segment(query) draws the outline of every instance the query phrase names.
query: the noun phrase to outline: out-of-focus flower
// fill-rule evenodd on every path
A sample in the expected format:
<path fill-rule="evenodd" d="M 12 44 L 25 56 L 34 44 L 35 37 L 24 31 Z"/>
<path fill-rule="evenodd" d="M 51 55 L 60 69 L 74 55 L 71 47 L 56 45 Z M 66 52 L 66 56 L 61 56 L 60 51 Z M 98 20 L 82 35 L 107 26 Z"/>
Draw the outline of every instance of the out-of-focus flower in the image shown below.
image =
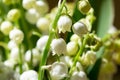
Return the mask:
<path fill-rule="evenodd" d="M 31 9 L 30 9 L 26 12 L 25 17 L 28 22 L 32 24 L 36 24 L 36 23 L 40 16 L 38 12 L 33 8 Z"/>
<path fill-rule="evenodd" d="M 8 21 L 4 21 L 3 23 L 2 21 L 0 28 L 1 32 L 2 32 L 6 35 L 8 35 L 13 28 L 13 27 L 12 23 Z"/>
<path fill-rule="evenodd" d="M 48 40 L 48 35 L 44 35 L 46 36 L 43 36 L 39 39 L 38 40 L 36 46 L 40 51 L 43 51 Z"/>
<path fill-rule="evenodd" d="M 7 17 L 7 19 L 11 21 L 16 21 L 20 18 L 20 14 L 21 15 L 19 10 L 17 9 L 12 9 L 8 12 Z"/>
<path fill-rule="evenodd" d="M 38 63 L 41 57 L 41 55 L 38 49 L 35 48 L 30 51 L 29 49 L 25 54 L 25 60 L 28 62 L 30 62 L 31 58 L 31 53 L 33 55 L 33 66 L 36 66 Z M 31 51 L 32 51 L 33 52 L 31 52 Z"/>
<path fill-rule="evenodd" d="M 38 80 L 38 75 L 36 71 L 32 70 L 30 70 L 23 72 L 20 76 L 20 80 Z"/>
<path fill-rule="evenodd" d="M 19 44 L 23 41 L 24 37 L 24 33 L 19 29 L 15 28 L 14 29 L 10 31 L 9 38 L 15 42 L 15 43 Z"/>
<path fill-rule="evenodd" d="M 73 73 L 70 80 L 88 80 L 87 75 L 86 76 L 85 72 L 81 71 L 77 72 L 77 71 Z"/>
<path fill-rule="evenodd" d="M 43 34 L 48 33 L 49 29 L 50 21 L 46 18 L 39 18 L 36 24 L 37 27 Z"/>
<path fill-rule="evenodd" d="M 27 10 L 33 8 L 35 5 L 36 0 L 22 0 L 22 4 L 23 8 Z"/>
<path fill-rule="evenodd" d="M 43 15 L 49 11 L 49 7 L 47 3 L 45 1 L 39 0 L 40 1 L 36 1 L 35 6 L 34 8 L 42 15 Z"/>

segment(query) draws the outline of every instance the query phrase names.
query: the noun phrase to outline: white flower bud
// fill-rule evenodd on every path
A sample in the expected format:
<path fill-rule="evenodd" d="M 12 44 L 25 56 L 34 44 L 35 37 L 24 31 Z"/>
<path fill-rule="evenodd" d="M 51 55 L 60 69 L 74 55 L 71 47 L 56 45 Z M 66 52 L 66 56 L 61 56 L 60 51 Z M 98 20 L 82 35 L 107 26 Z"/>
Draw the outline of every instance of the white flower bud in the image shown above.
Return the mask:
<path fill-rule="evenodd" d="M 36 47 L 41 51 L 43 51 L 48 40 L 48 35 L 44 35 L 46 36 L 42 36 L 37 42 Z"/>
<path fill-rule="evenodd" d="M 10 50 L 14 48 L 18 47 L 17 43 L 16 43 L 12 40 L 11 39 L 8 43 L 8 47 Z"/>
<path fill-rule="evenodd" d="M 38 19 L 38 20 L 36 24 L 37 28 L 43 33 L 48 33 L 49 29 L 50 21 L 46 18 L 42 18 Z"/>
<path fill-rule="evenodd" d="M 72 23 L 72 19 L 68 16 L 67 15 L 64 15 L 60 16 L 60 17 L 57 24 L 59 32 L 59 33 L 63 32 L 64 34 L 66 31 L 70 32 L 71 30 Z"/>
<path fill-rule="evenodd" d="M 77 22 L 73 25 L 72 29 L 75 34 L 76 34 L 80 37 L 81 37 L 87 33 L 88 31 L 88 30 L 85 24 L 81 22 Z"/>
<path fill-rule="evenodd" d="M 33 8 L 31 9 L 30 9 L 25 13 L 25 17 L 28 22 L 32 24 L 35 24 L 39 18 L 40 16 L 38 12 Z"/>
<path fill-rule="evenodd" d="M 76 42 L 72 41 L 68 43 L 67 46 L 67 55 L 73 56 L 77 54 L 78 48 L 78 44 Z"/>
<path fill-rule="evenodd" d="M 11 21 L 17 21 L 20 17 L 20 11 L 17 9 L 12 9 L 8 12 L 7 17 L 7 19 Z"/>
<path fill-rule="evenodd" d="M 14 66 L 17 64 L 15 60 L 13 59 L 9 59 L 5 61 L 4 60 L 4 65 L 10 68 L 14 69 Z"/>
<path fill-rule="evenodd" d="M 53 39 L 53 40 L 51 44 L 51 48 L 54 56 L 54 54 L 56 54 L 60 55 L 61 54 L 66 54 L 67 51 L 66 46 L 66 42 L 61 38 L 57 39 Z"/>
<path fill-rule="evenodd" d="M 88 80 L 86 75 L 85 72 L 81 71 L 79 72 L 74 72 L 72 75 L 70 80 Z"/>
<path fill-rule="evenodd" d="M 32 70 L 30 70 L 23 72 L 20 76 L 20 80 L 38 80 L 38 75 L 36 71 Z"/>
<path fill-rule="evenodd" d="M 12 23 L 8 21 L 4 21 L 3 23 L 2 21 L 0 28 L 1 32 L 2 32 L 6 35 L 10 34 L 9 33 L 13 28 L 13 27 Z"/>
<path fill-rule="evenodd" d="M 87 1 L 89 0 L 80 0 L 78 3 L 78 9 L 82 12 L 80 13 L 87 14 L 91 8 L 91 6 L 89 2 Z"/>
<path fill-rule="evenodd" d="M 92 51 L 87 51 L 86 54 L 83 54 L 82 58 L 81 58 L 83 62 L 83 64 L 87 65 L 91 65 L 95 63 L 96 59 L 96 53 Z"/>
<path fill-rule="evenodd" d="M 72 41 L 76 42 L 77 43 L 80 38 L 78 35 L 74 34 L 73 34 L 70 39 Z"/>
<path fill-rule="evenodd" d="M 36 1 L 35 5 L 35 9 L 42 15 L 46 13 L 47 11 L 48 13 L 49 8 L 48 4 L 44 1 L 40 0 L 38 1 Z"/>
<path fill-rule="evenodd" d="M 67 76 L 68 70 L 68 69 L 67 65 L 62 62 L 56 62 L 54 63 L 53 63 L 51 68 L 50 73 L 52 80 L 60 80 Z"/>
<path fill-rule="evenodd" d="M 19 29 L 14 28 L 10 33 L 9 35 L 10 39 L 14 41 L 15 43 L 19 44 L 23 41 L 24 37 L 24 36 L 23 32 Z"/>
<path fill-rule="evenodd" d="M 35 4 L 36 0 L 22 0 L 22 4 L 23 8 L 27 10 L 33 8 Z"/>
<path fill-rule="evenodd" d="M 38 49 L 34 48 L 33 50 L 32 48 L 33 61 L 33 66 L 36 66 L 38 63 L 41 57 L 40 53 Z M 31 58 L 31 51 L 29 49 L 25 54 L 25 60 L 28 62 L 30 62 Z"/>

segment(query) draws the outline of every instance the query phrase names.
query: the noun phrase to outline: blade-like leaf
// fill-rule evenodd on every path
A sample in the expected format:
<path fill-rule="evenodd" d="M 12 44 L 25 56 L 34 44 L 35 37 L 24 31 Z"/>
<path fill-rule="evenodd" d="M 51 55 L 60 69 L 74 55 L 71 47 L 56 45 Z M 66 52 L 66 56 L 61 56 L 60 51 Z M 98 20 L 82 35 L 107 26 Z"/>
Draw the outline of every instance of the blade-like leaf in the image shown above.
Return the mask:
<path fill-rule="evenodd" d="M 111 27 L 113 23 L 114 13 L 113 4 L 112 0 L 102 0 L 102 3 L 99 15 L 98 23 L 97 30 L 97 35 L 102 38 L 103 38 L 108 31 L 109 27 Z"/>

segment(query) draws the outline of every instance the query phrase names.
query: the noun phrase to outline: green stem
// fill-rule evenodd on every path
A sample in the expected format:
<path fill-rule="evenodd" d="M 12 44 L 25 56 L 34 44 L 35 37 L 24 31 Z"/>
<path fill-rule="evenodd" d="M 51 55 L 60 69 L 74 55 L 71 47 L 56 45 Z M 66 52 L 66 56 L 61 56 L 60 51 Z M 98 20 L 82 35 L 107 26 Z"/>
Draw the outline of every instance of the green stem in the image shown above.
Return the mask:
<path fill-rule="evenodd" d="M 21 45 L 19 45 L 19 63 L 20 75 L 23 71 L 22 66 L 23 63 L 22 58 L 21 48 Z"/>
<path fill-rule="evenodd" d="M 81 47 L 80 48 L 80 49 L 74 59 L 73 65 L 72 66 L 69 72 L 70 76 L 74 70 L 74 66 L 75 67 L 77 62 L 79 58 L 82 54 L 84 51 L 87 40 L 88 42 L 89 35 L 87 34 L 83 40 L 83 43 Z"/>
<path fill-rule="evenodd" d="M 65 4 L 66 0 L 63 0 L 62 4 L 61 5 L 58 9 L 58 11 L 53 22 L 52 21 L 52 25 L 49 27 L 51 27 L 48 40 L 44 50 L 43 53 L 43 54 L 39 67 L 39 73 L 38 80 L 43 80 L 44 72 L 45 71 L 41 69 L 42 66 L 46 64 L 48 53 L 50 48 L 50 44 L 52 40 L 54 35 L 55 35 L 55 31 L 57 27 L 57 23 L 60 16 L 63 8 Z"/>

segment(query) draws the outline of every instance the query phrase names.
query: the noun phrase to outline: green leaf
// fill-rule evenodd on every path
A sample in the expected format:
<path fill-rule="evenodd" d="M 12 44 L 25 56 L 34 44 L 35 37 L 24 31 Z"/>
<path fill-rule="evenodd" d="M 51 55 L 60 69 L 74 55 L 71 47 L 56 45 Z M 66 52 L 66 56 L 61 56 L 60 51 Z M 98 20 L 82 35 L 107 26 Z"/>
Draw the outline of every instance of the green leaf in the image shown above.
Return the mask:
<path fill-rule="evenodd" d="M 97 35 L 102 38 L 105 36 L 108 31 L 108 29 L 112 26 L 113 22 L 114 14 L 113 4 L 112 0 L 102 0 L 101 9 L 100 10 L 98 22 L 97 29 Z"/>

